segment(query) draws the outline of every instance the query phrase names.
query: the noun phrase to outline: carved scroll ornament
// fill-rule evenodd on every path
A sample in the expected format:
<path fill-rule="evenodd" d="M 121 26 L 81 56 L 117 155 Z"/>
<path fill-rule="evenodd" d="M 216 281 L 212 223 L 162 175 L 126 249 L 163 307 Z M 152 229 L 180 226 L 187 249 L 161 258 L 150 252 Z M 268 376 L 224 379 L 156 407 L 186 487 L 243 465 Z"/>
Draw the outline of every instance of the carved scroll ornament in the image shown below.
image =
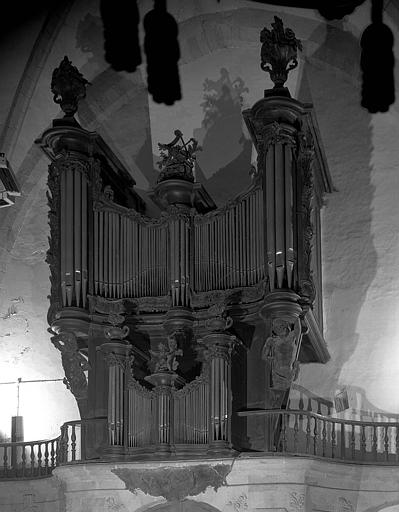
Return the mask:
<path fill-rule="evenodd" d="M 298 169 L 302 177 L 302 184 L 301 207 L 302 214 L 303 244 L 302 256 L 303 260 L 302 271 L 299 277 L 299 294 L 310 303 L 313 303 L 316 293 L 312 275 L 311 264 L 313 244 L 313 237 L 314 233 L 312 219 L 314 187 L 314 181 L 312 164 L 315 155 L 313 139 L 310 132 L 299 132 L 299 140 Z"/>
<path fill-rule="evenodd" d="M 79 352 L 76 336 L 71 332 L 66 331 L 53 336 L 51 339 L 52 344 L 61 352 L 61 358 L 63 367 L 65 374 L 65 378 L 64 382 L 68 388 L 77 399 L 83 399 L 87 397 L 87 379 L 85 373 L 83 373 L 89 369 L 89 364 L 85 357 Z"/>

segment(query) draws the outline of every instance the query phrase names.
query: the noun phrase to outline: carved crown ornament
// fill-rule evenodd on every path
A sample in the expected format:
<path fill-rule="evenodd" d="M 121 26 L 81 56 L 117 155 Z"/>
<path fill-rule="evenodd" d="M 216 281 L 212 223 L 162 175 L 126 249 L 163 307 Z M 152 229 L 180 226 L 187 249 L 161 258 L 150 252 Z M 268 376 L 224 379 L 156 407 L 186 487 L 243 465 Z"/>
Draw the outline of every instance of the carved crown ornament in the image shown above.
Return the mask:
<path fill-rule="evenodd" d="M 182 132 L 179 130 L 174 130 L 175 138 L 168 144 L 158 143 L 161 159 L 158 163 L 160 170 L 160 174 L 158 178 L 157 183 L 170 179 L 180 179 L 191 182 L 195 181 L 193 170 L 196 158 L 195 153 L 202 149 L 195 139 L 191 138 L 186 142 L 184 141 Z"/>
<path fill-rule="evenodd" d="M 90 84 L 66 56 L 65 56 L 58 67 L 53 71 L 51 83 L 51 91 L 53 95 L 54 102 L 60 105 L 61 108 L 65 115 L 64 118 L 72 118 L 78 109 L 78 104 L 81 99 L 85 98 L 86 94 L 86 86 Z"/>
<path fill-rule="evenodd" d="M 283 89 L 288 77 L 289 72 L 298 66 L 297 53 L 297 49 L 302 50 L 302 42 L 296 38 L 294 32 L 289 28 L 284 28 L 283 22 L 279 17 L 275 16 L 272 25 L 272 30 L 265 28 L 261 31 L 260 40 L 262 44 L 261 51 L 261 69 L 269 73 L 270 77 L 274 84 L 274 89 Z"/>

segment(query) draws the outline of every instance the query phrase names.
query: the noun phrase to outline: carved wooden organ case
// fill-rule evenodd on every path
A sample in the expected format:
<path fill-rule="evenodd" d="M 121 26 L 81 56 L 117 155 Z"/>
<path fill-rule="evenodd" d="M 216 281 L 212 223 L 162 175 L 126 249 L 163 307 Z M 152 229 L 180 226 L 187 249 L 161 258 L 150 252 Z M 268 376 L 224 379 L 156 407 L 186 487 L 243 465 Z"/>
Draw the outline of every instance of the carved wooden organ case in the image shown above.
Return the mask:
<path fill-rule="evenodd" d="M 48 184 L 50 243 L 47 259 L 51 272 L 51 292 L 48 319 L 53 335 L 52 342 L 61 352 L 67 383 L 77 400 L 82 418 L 86 420 L 87 445 L 92 448 L 92 456 L 138 456 L 219 453 L 258 448 L 261 433 L 251 418 L 237 416 L 237 410 L 284 408 L 301 363 L 328 361 L 329 355 L 323 338 L 321 285 L 320 214 L 323 197 L 332 187 L 312 107 L 286 96 L 271 94 L 242 113 L 258 155 L 250 188 L 218 209 L 201 184 L 195 183 L 192 172 L 194 145 L 185 144 L 179 131 L 173 143 L 163 146 L 163 169 L 152 196 L 164 210 L 157 219 L 145 216 L 145 204 L 134 189 L 134 179 L 99 135 L 82 128 L 70 114 L 55 121 L 37 142 L 50 158 Z"/>

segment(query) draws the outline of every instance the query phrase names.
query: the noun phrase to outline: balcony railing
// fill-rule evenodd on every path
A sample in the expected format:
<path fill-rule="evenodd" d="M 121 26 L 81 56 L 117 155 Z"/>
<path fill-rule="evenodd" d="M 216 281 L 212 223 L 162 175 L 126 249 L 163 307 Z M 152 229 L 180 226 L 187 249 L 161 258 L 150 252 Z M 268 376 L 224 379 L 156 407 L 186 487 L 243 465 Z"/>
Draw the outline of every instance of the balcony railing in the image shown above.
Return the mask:
<path fill-rule="evenodd" d="M 26 442 L 0 443 L 0 459 L 1 463 L 0 472 L 0 479 L 5 478 L 13 479 L 14 478 L 24 478 L 43 477 L 49 475 L 56 466 L 58 462 L 58 457 L 59 437 L 55 439 Z"/>
<path fill-rule="evenodd" d="M 238 415 L 250 418 L 256 416 L 263 416 L 265 421 L 264 452 L 301 455 L 325 458 L 349 462 L 376 464 L 399 464 L 399 422 L 377 422 L 357 421 L 327 417 L 313 412 L 301 410 L 249 410 L 238 412 Z"/>
<path fill-rule="evenodd" d="M 298 455 L 363 464 L 390 465 L 399 465 L 399 422 L 367 422 L 332 418 L 309 411 L 301 410 L 250 410 L 238 412 L 238 416 L 253 417 L 264 417 L 264 449 L 259 453 L 268 454 Z M 89 420 L 78 420 L 65 423 L 61 428 L 61 436 L 51 440 L 0 444 L 0 455 L 2 463 L 0 470 L 0 479 L 33 478 L 49 476 L 56 466 L 76 463 L 83 461 L 98 460 L 102 458 L 102 450 L 108 446 L 107 425 L 106 417 Z"/>

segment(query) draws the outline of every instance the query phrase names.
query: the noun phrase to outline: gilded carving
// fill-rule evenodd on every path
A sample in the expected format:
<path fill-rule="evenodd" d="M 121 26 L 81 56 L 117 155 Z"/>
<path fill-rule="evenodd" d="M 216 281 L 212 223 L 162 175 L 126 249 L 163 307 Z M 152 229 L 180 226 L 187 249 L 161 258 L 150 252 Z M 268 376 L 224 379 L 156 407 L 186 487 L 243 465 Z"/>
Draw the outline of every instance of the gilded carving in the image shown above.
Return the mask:
<path fill-rule="evenodd" d="M 61 352 L 62 363 L 65 374 L 64 382 L 68 388 L 77 399 L 83 399 L 87 397 L 87 379 L 85 373 L 83 373 L 89 369 L 89 364 L 85 357 L 79 352 L 76 336 L 72 332 L 64 331 L 52 337 L 51 341 L 55 347 Z"/>
<path fill-rule="evenodd" d="M 286 390 L 297 377 L 299 370 L 298 356 L 300 347 L 301 335 L 301 325 L 299 319 L 294 323 L 288 321 L 280 318 L 275 318 L 272 322 L 272 335 L 268 337 L 262 349 L 262 359 L 268 363 L 270 370 L 270 380 L 269 385 L 270 389 L 279 390 Z"/>
<path fill-rule="evenodd" d="M 226 485 L 226 478 L 231 470 L 231 465 L 221 464 L 212 465 L 208 464 L 201 464 L 195 466 L 158 468 L 146 469 L 122 468 L 110 469 L 126 484 L 126 488 L 131 492 L 134 493 L 140 490 L 146 494 L 153 496 L 162 496 L 169 501 L 174 501 L 181 500 L 189 496 L 195 496 L 205 491 L 208 487 L 212 487 L 216 492 L 221 486 Z"/>

